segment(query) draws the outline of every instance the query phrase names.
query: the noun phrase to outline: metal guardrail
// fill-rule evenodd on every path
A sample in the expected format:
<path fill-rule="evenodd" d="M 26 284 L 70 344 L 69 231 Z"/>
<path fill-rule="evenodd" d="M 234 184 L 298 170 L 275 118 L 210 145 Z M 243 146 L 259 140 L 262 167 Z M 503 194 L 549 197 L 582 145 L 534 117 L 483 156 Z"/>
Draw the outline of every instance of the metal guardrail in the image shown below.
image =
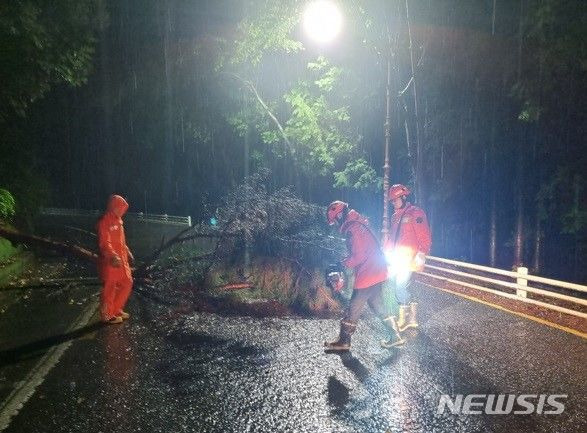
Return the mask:
<path fill-rule="evenodd" d="M 569 294 L 563 294 L 548 289 L 548 287 L 554 287 L 576 292 L 587 293 L 587 286 L 558 280 L 535 276 L 528 274 L 528 269 L 524 267 L 519 267 L 516 272 L 451 260 L 428 255 L 425 270 L 440 272 L 454 276 L 453 278 L 423 271 L 418 274 L 436 279 L 457 284 L 510 299 L 539 306 L 560 312 L 587 319 L 587 314 L 576 310 L 540 300 L 528 298 L 527 292 L 550 298 L 557 299 L 570 303 L 587 306 L 587 299 Z M 499 290 L 461 280 L 464 278 L 478 281 L 507 288 L 516 291 L 513 293 Z M 512 278 L 515 282 L 467 272 L 453 268 L 462 268 L 505 277 Z M 547 288 L 532 287 L 528 285 L 528 281 L 539 283 Z"/>
<path fill-rule="evenodd" d="M 191 227 L 192 223 L 191 216 L 175 216 L 164 214 L 149 214 L 140 212 L 138 213 L 127 212 L 124 217 L 126 221 L 129 219 L 148 222 L 161 222 L 169 224 L 179 225 Z M 97 217 L 103 213 L 103 211 L 93 210 L 67 209 L 59 208 L 44 208 L 39 212 L 43 215 L 58 216 L 92 216 Z"/>

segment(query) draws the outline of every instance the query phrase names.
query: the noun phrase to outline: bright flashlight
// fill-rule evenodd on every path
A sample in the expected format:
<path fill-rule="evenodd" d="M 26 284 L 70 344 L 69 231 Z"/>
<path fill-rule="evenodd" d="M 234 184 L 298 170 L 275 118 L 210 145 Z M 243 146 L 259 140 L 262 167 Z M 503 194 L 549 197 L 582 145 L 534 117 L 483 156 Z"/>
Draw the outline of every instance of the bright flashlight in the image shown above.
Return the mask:
<path fill-rule="evenodd" d="M 397 284 L 404 285 L 409 279 L 412 272 L 411 266 L 412 262 L 412 253 L 411 249 L 403 247 L 399 247 L 392 250 L 386 250 L 384 251 L 388 265 L 388 276 L 396 281 Z"/>
<path fill-rule="evenodd" d="M 311 3 L 306 7 L 303 18 L 304 28 L 310 37 L 319 42 L 323 43 L 328 42 L 335 38 L 342 26 L 342 15 L 338 8 L 333 2 L 325 0 L 319 0 Z"/>
<path fill-rule="evenodd" d="M 392 250 L 385 250 L 384 252 L 388 265 L 388 270 L 390 274 L 397 274 L 405 271 L 410 272 L 412 263 L 412 253 L 411 249 L 404 247 L 399 247 Z"/>

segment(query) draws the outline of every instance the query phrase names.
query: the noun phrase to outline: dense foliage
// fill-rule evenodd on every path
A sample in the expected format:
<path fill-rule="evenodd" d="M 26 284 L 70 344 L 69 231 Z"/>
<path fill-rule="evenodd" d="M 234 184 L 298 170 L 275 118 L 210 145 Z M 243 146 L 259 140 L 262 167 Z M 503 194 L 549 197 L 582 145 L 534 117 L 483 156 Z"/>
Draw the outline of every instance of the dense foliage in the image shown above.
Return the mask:
<path fill-rule="evenodd" d="M 26 116 L 32 105 L 55 89 L 67 86 L 78 88 L 87 82 L 92 70 L 97 39 L 96 34 L 98 27 L 106 25 L 106 13 L 102 0 L 24 0 L 0 2 L 0 184 L 8 187 L 17 197 L 17 209 L 23 221 L 30 222 L 30 217 L 48 197 L 47 177 L 40 174 L 46 163 L 40 150 L 44 147 L 51 148 L 51 133 L 40 133 L 34 130 L 36 119 Z M 53 160 L 59 159 L 53 148 Z M 46 115 L 41 112 L 41 120 Z"/>
<path fill-rule="evenodd" d="M 147 267 L 142 275 L 148 275 L 147 282 L 153 281 L 152 292 L 163 298 L 168 297 L 171 289 L 174 297 L 190 296 L 194 292 L 213 292 L 228 287 L 246 285 L 246 298 L 260 297 L 274 299 L 299 311 L 323 311 L 339 307 L 338 302 L 333 299 L 323 280 L 323 272 L 328 263 L 338 263 L 346 253 L 345 242 L 324 223 L 325 208 L 304 202 L 288 188 L 268 193 L 267 182 L 271 174 L 267 169 L 256 174 L 246 177 L 240 185 L 223 197 L 219 206 L 215 211 L 214 225 L 199 224 L 172 240 L 169 248 L 165 248 L 159 258 Z"/>
<path fill-rule="evenodd" d="M 273 171 L 266 183 L 267 195 L 288 188 L 304 201 L 325 204 L 338 197 L 349 201 L 376 222 L 380 222 L 387 58 L 391 59 L 391 181 L 407 183 L 416 190 L 416 201 L 427 209 L 433 227 L 433 254 L 506 267 L 522 262 L 545 274 L 583 281 L 587 243 L 585 174 L 587 12 L 582 0 L 457 1 L 399 0 L 339 1 L 346 21 L 340 38 L 329 46 L 317 46 L 302 32 L 300 21 L 304 0 L 224 0 L 195 3 L 187 0 L 116 0 L 71 2 L 52 2 L 9 2 L 0 6 L 0 28 L 10 50 L 2 50 L 2 75 L 13 78 L 12 65 L 23 69 L 23 80 L 3 87 L 3 106 L 29 117 L 2 125 L 0 183 L 12 190 L 19 206 L 32 207 L 40 198 L 21 198 L 22 194 L 50 195 L 50 202 L 57 206 L 99 208 L 113 190 L 126 195 L 135 211 L 187 214 L 206 222 L 221 204 L 221 197 L 238 187 L 246 176 L 266 167 Z M 32 57 L 15 55 L 30 52 L 46 66 L 25 63 Z"/>
<path fill-rule="evenodd" d="M 10 218 L 14 215 L 15 211 L 15 202 L 14 198 L 10 192 L 0 187 L 0 220 L 5 220 Z"/>
<path fill-rule="evenodd" d="M 45 0 L 35 1 L 4 1 L 0 6 L 0 37 L 1 43 L 0 82 L 0 122 L 8 120 L 14 112 L 23 115 L 31 103 L 43 96 L 55 86 L 64 83 L 78 87 L 86 82 L 91 69 L 95 38 L 94 33 L 98 24 L 96 16 L 104 12 L 99 0 Z"/>

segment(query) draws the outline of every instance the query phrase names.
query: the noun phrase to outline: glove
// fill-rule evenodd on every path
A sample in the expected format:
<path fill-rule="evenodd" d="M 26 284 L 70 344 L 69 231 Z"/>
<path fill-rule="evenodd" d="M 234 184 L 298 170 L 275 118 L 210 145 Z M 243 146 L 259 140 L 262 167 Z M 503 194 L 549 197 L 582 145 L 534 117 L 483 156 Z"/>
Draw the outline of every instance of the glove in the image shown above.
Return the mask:
<path fill-rule="evenodd" d="M 325 280 L 328 286 L 335 292 L 340 292 L 345 285 L 345 276 L 343 271 L 343 267 L 338 263 L 336 264 L 332 264 L 327 267 L 325 274 Z"/>

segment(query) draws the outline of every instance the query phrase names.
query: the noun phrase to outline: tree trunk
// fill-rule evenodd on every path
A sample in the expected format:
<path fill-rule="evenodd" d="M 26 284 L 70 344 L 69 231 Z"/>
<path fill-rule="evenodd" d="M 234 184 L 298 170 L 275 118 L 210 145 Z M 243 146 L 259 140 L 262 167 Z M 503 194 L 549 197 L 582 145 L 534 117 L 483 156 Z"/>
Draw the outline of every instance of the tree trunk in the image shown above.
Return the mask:
<path fill-rule="evenodd" d="M 110 62 L 111 56 L 111 41 L 104 23 L 101 28 L 99 47 L 100 51 L 99 69 L 100 73 L 100 90 L 103 103 L 101 107 L 100 117 L 99 136 L 96 142 L 100 144 L 95 146 L 96 151 L 99 151 L 95 158 L 102 166 L 102 184 L 97 186 L 102 193 L 105 190 L 107 194 L 114 193 L 116 184 L 114 167 L 118 166 L 114 162 L 114 137 L 112 133 L 112 111 L 113 105 L 112 98 L 111 79 L 108 72 L 111 68 Z"/>
<path fill-rule="evenodd" d="M 524 158 L 523 145 L 523 141 L 519 140 L 517 152 L 518 154 L 516 172 L 515 201 L 516 216 L 514 240 L 514 249 L 513 266 L 521 266 L 524 261 L 524 219 L 523 196 L 523 184 L 524 180 L 523 165 Z"/>
<path fill-rule="evenodd" d="M 57 241 L 28 234 L 4 227 L 0 227 L 0 236 L 16 243 L 20 243 L 31 244 L 56 251 L 90 262 L 95 263 L 98 257 L 96 253 L 76 245 L 71 245 L 64 242 Z"/>
<path fill-rule="evenodd" d="M 174 104 L 170 54 L 172 43 L 170 39 L 171 35 L 171 14 L 169 1 L 165 0 L 161 5 L 160 30 L 162 34 L 163 45 L 164 77 L 164 116 L 165 120 L 164 143 L 161 154 L 161 162 L 163 170 L 162 189 L 161 197 L 165 197 L 168 201 L 173 195 L 173 171 L 174 143 L 174 123 L 173 119 L 174 115 L 173 102 Z M 166 204 L 165 209 L 169 213 L 171 209 Z M 160 197 L 159 200 L 159 206 L 164 205 Z"/>
<path fill-rule="evenodd" d="M 579 259 L 580 241 L 579 243 L 580 230 L 577 226 L 581 224 L 577 221 L 580 217 L 580 196 L 581 188 L 580 179 L 579 175 L 575 175 L 573 182 L 573 194 L 574 192 L 573 211 L 574 239 L 573 273 L 573 278 L 576 282 L 579 278 Z"/>
<path fill-rule="evenodd" d="M 492 120 L 490 141 L 489 160 L 488 186 L 490 190 L 488 194 L 490 202 L 489 205 L 489 262 L 491 267 L 496 267 L 497 255 L 497 185 L 498 173 L 496 161 L 496 141 L 497 103 L 494 97 L 492 111 Z"/>
<path fill-rule="evenodd" d="M 495 35 L 495 31 L 496 13 L 496 1 L 498 0 L 493 0 L 492 14 L 492 18 L 491 33 L 493 37 Z"/>
<path fill-rule="evenodd" d="M 524 221 L 523 198 L 524 174 L 524 151 L 525 137 L 523 125 L 519 124 L 519 139 L 517 147 L 516 185 L 515 188 L 515 200 L 516 218 L 514 240 L 514 249 L 513 266 L 522 266 L 524 259 L 524 253 L 523 249 L 524 243 Z M 521 78 L 521 65 L 523 42 L 523 32 L 524 0 L 520 0 L 519 31 L 518 62 L 518 82 Z"/>
<path fill-rule="evenodd" d="M 536 216 L 535 227 L 534 249 L 533 270 L 535 274 L 539 274 L 541 271 L 542 256 L 544 235 L 542 225 L 542 220 L 539 211 L 538 211 Z"/>
<path fill-rule="evenodd" d="M 490 214 L 490 218 L 489 247 L 489 258 L 490 266 L 496 267 L 497 245 L 497 201 L 495 183 L 493 182 L 493 187 L 491 193 Z"/>

